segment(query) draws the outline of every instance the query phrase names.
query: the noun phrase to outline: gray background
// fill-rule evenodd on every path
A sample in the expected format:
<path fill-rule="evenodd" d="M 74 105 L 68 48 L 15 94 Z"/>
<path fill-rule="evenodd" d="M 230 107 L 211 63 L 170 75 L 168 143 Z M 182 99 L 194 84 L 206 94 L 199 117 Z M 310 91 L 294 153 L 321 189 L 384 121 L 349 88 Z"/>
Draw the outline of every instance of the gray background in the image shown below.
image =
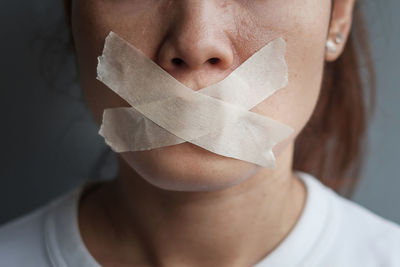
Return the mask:
<path fill-rule="evenodd" d="M 107 178 L 112 176 L 116 171 L 115 157 L 104 144 L 103 140 L 97 133 L 97 129 L 81 99 L 80 90 L 74 82 L 75 76 L 72 57 L 64 54 L 65 29 L 63 25 L 61 4 L 51 0 L 33 1 L 4 1 L 0 10 L 0 23 L 2 27 L 0 47 L 1 55 L 0 63 L 1 93 L 0 103 L 2 118 L 0 136 L 2 142 L 0 174 L 1 179 L 0 194 L 0 223 L 10 220 L 44 204 L 51 199 L 72 188 L 85 179 L 97 177 Z M 399 0 L 386 0 L 379 3 L 375 1 L 364 1 L 378 76 L 378 85 L 377 108 L 368 136 L 370 143 L 363 179 L 355 195 L 353 200 L 382 216 L 400 223 L 400 178 L 398 173 L 400 144 L 397 139 L 400 135 L 400 96 L 397 80 L 400 76 L 400 36 L 399 27 L 400 19 L 397 15 L 400 5 Z"/>

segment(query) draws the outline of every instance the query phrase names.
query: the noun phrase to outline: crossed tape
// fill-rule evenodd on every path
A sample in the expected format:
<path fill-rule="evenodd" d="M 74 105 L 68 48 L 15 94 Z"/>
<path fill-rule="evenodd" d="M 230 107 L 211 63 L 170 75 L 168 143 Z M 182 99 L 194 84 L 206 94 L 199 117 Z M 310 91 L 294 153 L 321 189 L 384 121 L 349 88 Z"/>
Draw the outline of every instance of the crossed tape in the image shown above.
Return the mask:
<path fill-rule="evenodd" d="M 286 44 L 282 38 L 277 38 L 254 54 L 223 80 L 211 86 L 195 91 L 182 84 L 131 44 L 112 32 L 106 38 L 102 56 L 98 57 L 97 78 L 132 106 L 127 107 L 104 109 L 103 120 L 99 133 L 110 147 L 116 152 L 138 151 L 151 149 L 189 142 L 220 155 L 247 161 L 266 167 L 275 168 L 275 157 L 272 151 L 273 146 L 290 135 L 294 129 L 273 119 L 248 111 L 281 88 L 287 85 L 287 66 L 284 59 Z"/>

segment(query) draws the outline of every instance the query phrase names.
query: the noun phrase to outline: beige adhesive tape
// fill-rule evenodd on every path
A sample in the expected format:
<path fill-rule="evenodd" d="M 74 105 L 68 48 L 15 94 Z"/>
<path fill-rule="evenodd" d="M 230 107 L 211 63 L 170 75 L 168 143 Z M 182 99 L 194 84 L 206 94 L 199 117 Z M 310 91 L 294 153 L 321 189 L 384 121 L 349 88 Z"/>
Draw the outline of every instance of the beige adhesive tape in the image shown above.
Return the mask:
<path fill-rule="evenodd" d="M 292 128 L 277 121 L 250 111 L 249 110 L 279 89 L 287 85 L 287 68 L 284 58 L 286 43 L 282 38 L 275 39 L 253 55 L 223 80 L 215 84 L 197 91 L 192 90 L 178 81 L 139 50 L 116 34 L 111 32 L 106 39 L 102 56 L 98 58 L 97 78 L 130 104 L 132 107 L 106 109 L 103 114 L 103 122 L 99 132 L 105 139 L 106 143 L 116 152 L 121 152 L 147 150 L 187 142 L 194 144 L 217 154 L 250 162 L 266 167 L 275 168 L 275 159 L 272 149 L 274 145 L 286 138 L 293 132 Z"/>

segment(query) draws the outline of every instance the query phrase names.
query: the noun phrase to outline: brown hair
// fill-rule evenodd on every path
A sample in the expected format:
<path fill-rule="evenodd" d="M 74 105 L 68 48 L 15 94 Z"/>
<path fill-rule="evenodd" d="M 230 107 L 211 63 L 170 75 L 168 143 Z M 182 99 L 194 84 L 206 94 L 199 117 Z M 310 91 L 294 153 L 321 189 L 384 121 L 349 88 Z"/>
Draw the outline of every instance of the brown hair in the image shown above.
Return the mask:
<path fill-rule="evenodd" d="M 293 168 L 312 174 L 326 185 L 347 198 L 352 196 L 360 179 L 364 154 L 366 150 L 365 134 L 368 121 L 371 117 L 375 104 L 375 76 L 365 23 L 359 5 L 356 1 L 353 17 L 353 24 L 348 41 L 341 56 L 335 62 L 325 62 L 324 71 L 319 99 L 310 120 L 296 139 L 294 157 Z M 361 67 L 364 63 L 366 72 L 361 72 Z M 369 97 L 369 103 L 366 102 Z"/>
<path fill-rule="evenodd" d="M 367 122 L 374 108 L 375 88 L 375 79 L 370 50 L 368 44 L 368 37 L 359 3 L 356 1 L 353 17 L 352 27 L 349 38 L 342 54 L 336 61 L 325 63 L 319 99 L 312 116 L 296 140 L 295 145 L 293 168 L 310 173 L 330 188 L 347 197 L 352 195 L 360 178 L 365 146 L 364 141 Z M 71 25 L 70 11 L 71 5 L 71 0 L 64 0 L 67 24 Z M 360 68 L 362 64 L 366 64 L 366 73 L 360 73 Z M 367 109 L 366 97 L 369 89 L 369 113 Z M 362 74 L 366 79 L 363 84 Z"/>

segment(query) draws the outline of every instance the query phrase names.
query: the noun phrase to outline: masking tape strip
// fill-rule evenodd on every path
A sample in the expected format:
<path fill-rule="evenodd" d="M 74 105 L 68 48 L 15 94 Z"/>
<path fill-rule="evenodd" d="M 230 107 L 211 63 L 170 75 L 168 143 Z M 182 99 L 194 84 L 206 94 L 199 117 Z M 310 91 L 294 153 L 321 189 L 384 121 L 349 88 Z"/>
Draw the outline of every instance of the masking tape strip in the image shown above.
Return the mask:
<path fill-rule="evenodd" d="M 132 45 L 111 31 L 106 39 L 103 54 L 99 59 L 97 78 L 129 103 L 133 108 L 121 108 L 105 109 L 103 116 L 103 123 L 99 132 L 116 152 L 133 151 L 149 149 L 182 143 L 187 141 L 218 154 L 254 163 L 263 166 L 275 168 L 275 158 L 272 152 L 272 147 L 292 133 L 293 129 L 279 122 L 248 110 L 287 84 L 287 68 L 284 59 L 285 43 L 282 38 L 278 38 L 257 52 L 222 81 L 198 91 L 194 91 L 183 85 Z"/>

